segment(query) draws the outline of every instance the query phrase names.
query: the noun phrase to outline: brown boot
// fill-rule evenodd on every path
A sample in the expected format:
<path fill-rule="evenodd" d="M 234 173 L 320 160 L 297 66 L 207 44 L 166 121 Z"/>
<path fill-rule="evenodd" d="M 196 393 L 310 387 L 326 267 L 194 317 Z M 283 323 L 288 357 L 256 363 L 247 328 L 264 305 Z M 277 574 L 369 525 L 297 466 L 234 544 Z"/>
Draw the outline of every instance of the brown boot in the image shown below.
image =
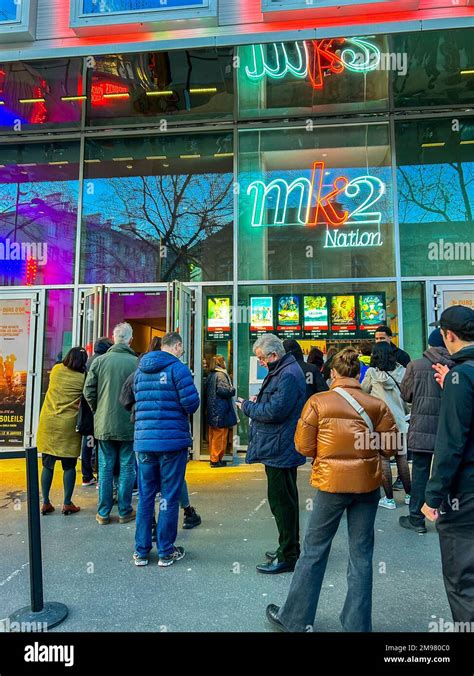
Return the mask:
<path fill-rule="evenodd" d="M 63 505 L 62 510 L 62 514 L 64 515 L 68 515 L 76 513 L 80 511 L 80 507 L 76 506 L 72 503 L 68 505 Z"/>
<path fill-rule="evenodd" d="M 41 509 L 41 513 L 42 515 L 46 515 L 51 513 L 55 511 L 55 509 L 53 505 L 49 502 L 47 503 L 43 503 Z"/>
<path fill-rule="evenodd" d="M 136 512 L 133 508 L 130 513 L 125 516 L 121 517 L 119 517 L 119 523 L 122 524 L 130 522 L 136 519 Z"/>

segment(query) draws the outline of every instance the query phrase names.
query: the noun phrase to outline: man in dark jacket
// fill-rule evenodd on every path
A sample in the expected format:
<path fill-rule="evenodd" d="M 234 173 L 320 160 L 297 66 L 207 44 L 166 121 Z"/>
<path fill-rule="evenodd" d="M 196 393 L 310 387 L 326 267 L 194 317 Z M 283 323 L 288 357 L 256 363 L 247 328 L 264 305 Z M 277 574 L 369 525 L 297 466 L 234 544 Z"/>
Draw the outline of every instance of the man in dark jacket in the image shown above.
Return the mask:
<path fill-rule="evenodd" d="M 152 547 L 152 526 L 156 494 L 159 490 L 161 494 L 157 531 L 158 566 L 167 567 L 185 556 L 184 548 L 175 546 L 177 534 L 179 510 L 179 499 L 183 484 L 189 449 L 192 445 L 189 418 L 199 407 L 199 397 L 190 369 L 179 359 L 183 354 L 183 340 L 177 332 L 169 332 L 162 337 L 161 351 L 148 352 L 140 360 L 133 384 L 133 392 L 135 400 L 135 424 L 134 447 L 137 454 L 139 483 L 139 499 L 136 528 L 134 560 L 136 565 L 142 566 L 148 564 L 148 555 Z"/>
<path fill-rule="evenodd" d="M 474 622 L 474 393 L 474 310 L 463 306 L 452 306 L 442 312 L 439 323 L 445 344 L 455 365 L 450 371 L 445 367 L 436 365 L 437 378 L 443 390 L 435 447 L 432 475 L 426 489 L 426 502 L 422 509 L 427 518 L 436 522 L 440 543 L 444 582 L 454 622 Z"/>
<path fill-rule="evenodd" d="M 293 571 L 300 553 L 299 534 L 299 509 L 297 485 L 297 467 L 305 463 L 305 459 L 295 449 L 294 438 L 297 422 L 306 399 L 306 385 L 303 373 L 292 354 L 286 354 L 281 340 L 271 333 L 258 338 L 252 349 L 262 365 L 268 367 L 268 374 L 264 380 L 255 401 L 238 399 L 238 405 L 246 416 L 250 418 L 249 444 L 246 459 L 247 463 L 264 463 L 268 482 L 268 499 L 270 508 L 275 518 L 279 534 L 279 546 L 276 552 L 267 552 L 268 562 L 257 566 L 258 572 L 274 574 Z"/>
<path fill-rule="evenodd" d="M 305 362 L 303 353 L 301 347 L 297 341 L 293 339 L 287 339 L 282 342 L 286 353 L 292 353 L 304 374 L 306 385 L 306 401 L 314 394 L 319 392 L 328 391 L 329 387 L 324 379 L 320 370 L 315 364 Z"/>
<path fill-rule="evenodd" d="M 408 353 L 401 349 L 391 342 L 391 339 L 393 336 L 392 330 L 387 325 L 382 325 L 377 328 L 375 334 L 375 342 L 386 342 L 390 344 L 395 354 L 396 361 L 400 364 L 406 368 L 411 359 Z"/>
<path fill-rule="evenodd" d="M 83 437 L 81 455 L 82 486 L 90 486 L 95 484 L 96 482 L 93 471 L 92 458 L 95 449 L 97 455 L 97 443 L 92 433 L 91 435 Z M 86 370 L 88 371 L 95 358 L 106 353 L 109 348 L 113 345 L 113 341 L 106 336 L 100 338 L 95 342 L 93 355 L 90 356 L 86 365 Z M 88 406 L 87 401 L 84 405 Z"/>
<path fill-rule="evenodd" d="M 404 400 L 412 404 L 407 440 L 408 450 L 412 452 L 412 485 L 409 508 L 410 516 L 400 516 L 399 521 L 401 526 L 419 533 L 426 533 L 425 520 L 421 510 L 425 500 L 425 489 L 429 479 L 438 423 L 442 391 L 435 379 L 433 364 L 441 364 L 451 368 L 455 365 L 449 357 L 449 353 L 445 347 L 441 331 L 437 327 L 429 336 L 429 348 L 423 354 L 422 358 L 412 361 L 408 365 L 400 387 L 401 394 Z"/>

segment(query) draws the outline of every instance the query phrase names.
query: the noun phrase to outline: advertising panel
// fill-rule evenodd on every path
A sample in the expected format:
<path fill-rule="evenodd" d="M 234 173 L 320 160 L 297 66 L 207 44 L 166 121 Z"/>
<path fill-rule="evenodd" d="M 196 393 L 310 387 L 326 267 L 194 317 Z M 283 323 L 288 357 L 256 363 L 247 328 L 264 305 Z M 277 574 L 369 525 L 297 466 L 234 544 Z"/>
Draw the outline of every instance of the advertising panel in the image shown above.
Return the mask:
<path fill-rule="evenodd" d="M 300 296 L 291 294 L 289 295 L 282 295 L 277 297 L 277 334 L 281 339 L 290 338 L 301 338 L 300 307 Z"/>
<path fill-rule="evenodd" d="M 250 337 L 255 338 L 264 333 L 270 332 L 274 332 L 273 300 L 273 296 L 250 296 Z"/>
<path fill-rule="evenodd" d="M 326 338 L 329 334 L 329 297 L 326 295 L 305 295 L 303 299 L 303 338 L 308 339 Z"/>
<path fill-rule="evenodd" d="M 331 296 L 331 331 L 334 337 L 351 338 L 356 336 L 357 323 L 356 322 L 356 306 L 355 295 L 346 295 L 336 296 Z"/>
<path fill-rule="evenodd" d="M 213 296 L 207 298 L 207 340 L 229 340 L 231 336 L 231 321 L 230 317 L 231 311 L 231 296 Z"/>

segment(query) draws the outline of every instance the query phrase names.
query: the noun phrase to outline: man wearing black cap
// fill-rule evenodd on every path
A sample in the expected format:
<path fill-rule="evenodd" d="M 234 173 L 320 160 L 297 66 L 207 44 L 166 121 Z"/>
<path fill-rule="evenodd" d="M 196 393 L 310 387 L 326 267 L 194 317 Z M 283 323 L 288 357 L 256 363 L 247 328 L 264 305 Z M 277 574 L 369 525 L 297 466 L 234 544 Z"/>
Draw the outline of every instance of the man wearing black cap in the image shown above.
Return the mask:
<path fill-rule="evenodd" d="M 407 440 L 408 451 L 412 453 L 412 484 L 409 507 L 409 516 L 400 516 L 399 525 L 418 533 L 426 533 L 425 518 L 421 511 L 425 498 L 425 491 L 430 475 L 441 403 L 442 391 L 435 379 L 435 374 L 432 368 L 433 364 L 440 364 L 452 369 L 454 365 L 445 346 L 440 329 L 436 328 L 431 333 L 428 340 L 429 348 L 423 352 L 423 357 L 410 362 L 407 367 L 400 388 L 402 399 L 412 404 Z"/>
<path fill-rule="evenodd" d="M 436 440 L 432 476 L 427 485 L 425 503 L 421 509 L 426 517 L 436 522 L 440 543 L 444 582 L 454 622 L 474 622 L 474 310 L 463 306 L 451 306 L 441 314 L 440 320 L 432 325 L 439 325 L 447 348 L 455 365 L 450 371 L 445 367 L 435 364 L 436 378 L 443 390 Z"/>

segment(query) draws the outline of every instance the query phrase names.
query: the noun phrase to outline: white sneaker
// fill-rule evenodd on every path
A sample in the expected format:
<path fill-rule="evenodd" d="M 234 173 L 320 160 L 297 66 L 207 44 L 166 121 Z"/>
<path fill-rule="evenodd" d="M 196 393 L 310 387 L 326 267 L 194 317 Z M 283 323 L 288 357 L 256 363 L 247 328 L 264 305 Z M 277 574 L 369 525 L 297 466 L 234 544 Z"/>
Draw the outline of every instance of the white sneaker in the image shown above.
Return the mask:
<path fill-rule="evenodd" d="M 394 499 L 389 499 L 385 497 L 384 497 L 379 500 L 378 506 L 381 507 L 388 509 L 396 509 L 396 504 Z"/>
<path fill-rule="evenodd" d="M 406 494 L 404 500 L 405 505 L 409 505 L 410 503 L 410 494 Z"/>

